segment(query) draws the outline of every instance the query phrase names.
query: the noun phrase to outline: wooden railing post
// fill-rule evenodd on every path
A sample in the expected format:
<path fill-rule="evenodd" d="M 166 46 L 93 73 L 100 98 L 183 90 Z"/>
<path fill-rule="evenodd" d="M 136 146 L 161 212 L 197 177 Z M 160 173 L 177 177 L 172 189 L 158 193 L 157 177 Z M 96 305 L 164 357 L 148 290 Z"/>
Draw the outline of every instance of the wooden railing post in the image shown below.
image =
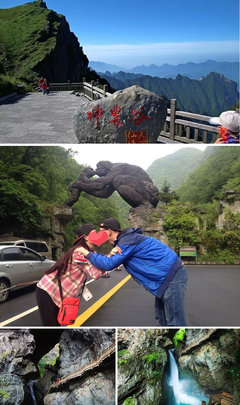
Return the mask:
<path fill-rule="evenodd" d="M 168 137 L 172 140 L 174 140 L 175 134 L 175 122 L 176 106 L 176 99 L 171 99 L 170 112 L 170 137 Z"/>
<path fill-rule="evenodd" d="M 92 79 L 91 84 L 91 97 L 93 101 L 94 99 L 94 95 L 93 90 L 94 82 Z"/>
<path fill-rule="evenodd" d="M 86 79 L 84 76 L 82 80 L 83 81 L 83 85 L 82 90 L 83 90 L 83 94 L 85 94 L 85 89 L 84 84 L 86 80 Z"/>
<path fill-rule="evenodd" d="M 69 92 L 71 89 L 71 83 L 69 79 L 68 81 L 68 86 Z"/>
<path fill-rule="evenodd" d="M 107 87 L 108 87 L 105 83 L 104 87 L 103 91 L 104 89 L 103 97 L 106 97 Z"/>

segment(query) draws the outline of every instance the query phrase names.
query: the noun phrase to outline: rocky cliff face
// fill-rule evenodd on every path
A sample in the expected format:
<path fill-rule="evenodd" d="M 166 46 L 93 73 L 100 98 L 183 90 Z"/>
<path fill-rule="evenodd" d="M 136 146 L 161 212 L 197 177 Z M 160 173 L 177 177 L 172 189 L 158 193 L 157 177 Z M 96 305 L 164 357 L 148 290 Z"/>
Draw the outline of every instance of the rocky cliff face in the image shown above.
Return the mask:
<path fill-rule="evenodd" d="M 53 49 L 45 55 L 43 59 L 33 67 L 33 70 L 38 73 L 39 76 L 47 77 L 50 82 L 66 82 L 69 80 L 73 82 L 80 81 L 84 75 L 86 75 L 88 63 L 88 58 L 83 52 L 82 48 L 79 43 L 77 38 L 70 30 L 69 25 L 64 16 L 60 16 L 53 12 L 49 12 L 47 24 L 43 31 L 46 38 L 52 34 L 54 24 L 57 23 L 58 27 L 55 34 L 56 36 L 56 43 Z"/>
<path fill-rule="evenodd" d="M 164 404 L 162 385 L 164 370 L 168 360 L 167 351 L 173 345 L 170 338 L 171 334 L 168 330 L 162 329 L 155 329 L 151 330 L 141 329 L 133 329 L 125 330 L 123 329 L 118 331 L 118 371 L 118 392 L 119 404 L 124 404 L 125 401 L 132 399 L 132 404 L 136 403 L 140 405 L 153 404 Z"/>
<path fill-rule="evenodd" d="M 220 390 L 229 392 L 233 392 L 233 382 L 230 373 L 226 373 L 226 370 L 231 368 L 231 366 L 234 362 L 235 349 L 236 345 L 236 338 L 233 331 L 227 331 L 219 336 L 215 336 L 212 334 L 209 338 L 206 330 L 204 330 L 201 337 L 199 331 L 195 335 L 187 336 L 186 346 L 184 350 L 186 354 L 182 354 L 178 359 L 181 372 L 187 374 L 189 373 L 197 379 L 200 385 L 210 391 L 215 391 Z"/>
<path fill-rule="evenodd" d="M 115 357 L 114 330 L 108 330 L 41 330 L 19 330 L 1 330 L 0 335 L 0 405 L 29 405 L 35 403 L 43 405 L 60 404 L 113 405 L 115 404 Z M 59 356 L 54 366 L 47 363 L 43 376 L 39 379 L 39 372 L 37 364 L 41 356 L 47 353 L 54 345 L 59 341 Z M 32 400 L 34 395 L 36 402 Z"/>
<path fill-rule="evenodd" d="M 119 330 L 119 376 L 118 380 L 119 388 L 119 404 L 123 404 L 127 398 L 131 398 L 133 404 L 166 404 L 164 388 L 164 377 L 168 371 L 168 349 L 174 347 L 172 338 L 176 330 L 159 329 L 139 330 Z M 239 362 L 240 350 L 240 331 L 232 329 L 187 329 L 184 342 L 179 343 L 177 351 L 179 372 L 181 378 L 193 378 L 196 383 L 208 394 L 221 392 L 225 391 L 234 395 L 234 404 L 239 404 L 239 385 L 240 366 Z"/>

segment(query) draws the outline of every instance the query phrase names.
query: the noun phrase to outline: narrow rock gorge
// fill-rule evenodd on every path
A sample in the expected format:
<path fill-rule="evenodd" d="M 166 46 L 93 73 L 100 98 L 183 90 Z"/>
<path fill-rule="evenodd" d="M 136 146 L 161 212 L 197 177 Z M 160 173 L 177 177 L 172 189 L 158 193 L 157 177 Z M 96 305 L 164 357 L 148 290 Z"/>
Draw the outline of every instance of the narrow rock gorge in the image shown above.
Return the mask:
<path fill-rule="evenodd" d="M 90 405 L 115 405 L 115 331 L 111 329 L 85 329 L 81 330 L 75 329 L 2 329 L 0 333 L 0 405 L 33 405 L 83 404 Z"/>

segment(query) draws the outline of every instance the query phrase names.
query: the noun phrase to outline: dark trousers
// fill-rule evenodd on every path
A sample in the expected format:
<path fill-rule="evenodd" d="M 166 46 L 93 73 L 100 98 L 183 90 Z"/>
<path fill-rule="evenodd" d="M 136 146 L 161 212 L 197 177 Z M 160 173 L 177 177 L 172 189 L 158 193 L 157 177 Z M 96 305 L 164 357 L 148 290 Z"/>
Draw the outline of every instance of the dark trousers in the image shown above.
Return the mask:
<path fill-rule="evenodd" d="M 161 299 L 156 297 L 155 300 L 155 316 L 160 326 L 176 326 L 180 327 L 186 325 L 185 314 L 185 296 L 187 280 L 187 269 L 183 265 L 176 273 L 165 291 Z"/>
<path fill-rule="evenodd" d="M 59 308 L 53 301 L 48 293 L 42 289 L 38 287 L 36 289 L 36 298 L 39 309 L 40 314 L 43 327 L 44 326 L 60 326 L 57 320 L 58 312 L 59 312 Z"/>

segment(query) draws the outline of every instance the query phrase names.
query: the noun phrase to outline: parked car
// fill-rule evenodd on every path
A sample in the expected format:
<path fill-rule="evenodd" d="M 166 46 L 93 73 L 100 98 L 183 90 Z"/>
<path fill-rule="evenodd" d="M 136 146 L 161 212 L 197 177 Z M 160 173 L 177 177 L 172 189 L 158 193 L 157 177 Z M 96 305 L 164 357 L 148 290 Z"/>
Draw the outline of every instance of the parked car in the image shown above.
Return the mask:
<path fill-rule="evenodd" d="M 29 248 L 20 246 L 12 246 L 4 245 L 0 247 L 0 303 L 6 301 L 9 295 L 10 291 L 23 288 L 32 283 L 36 283 L 43 275 L 55 262 L 55 261 L 47 259 L 46 257 L 41 255 Z"/>
<path fill-rule="evenodd" d="M 6 237 L 3 241 L 2 239 L 0 242 L 0 246 L 7 245 L 25 246 L 37 252 L 42 255 L 46 256 L 48 259 L 52 259 L 52 256 L 47 245 L 45 241 L 24 239 Z"/>

